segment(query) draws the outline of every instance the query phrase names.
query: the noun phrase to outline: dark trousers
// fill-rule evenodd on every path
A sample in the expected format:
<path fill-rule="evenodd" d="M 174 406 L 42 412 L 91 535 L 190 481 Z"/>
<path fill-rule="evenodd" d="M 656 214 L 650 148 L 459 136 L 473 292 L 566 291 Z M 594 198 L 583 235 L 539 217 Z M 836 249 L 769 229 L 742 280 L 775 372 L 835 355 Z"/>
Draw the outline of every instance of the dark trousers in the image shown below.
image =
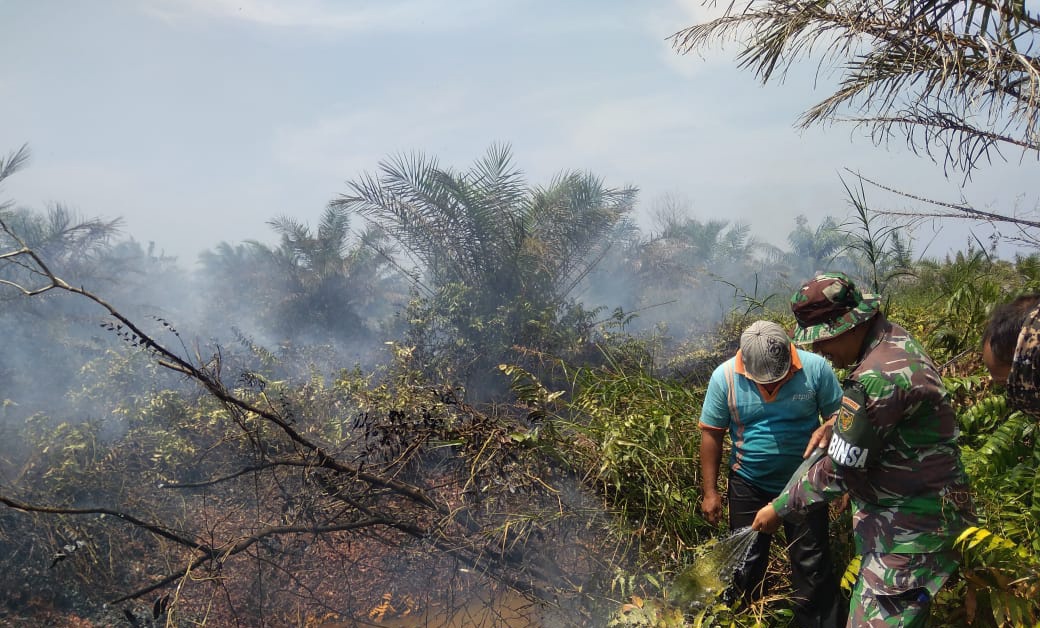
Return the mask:
<path fill-rule="evenodd" d="M 830 553 L 828 527 L 828 509 L 823 505 L 812 509 L 799 521 L 784 521 L 785 534 L 788 541 L 788 554 L 791 564 L 792 604 L 797 624 L 803 628 L 834 628 L 845 626 L 847 607 L 839 593 L 838 583 Z M 744 567 L 735 574 L 733 584 L 737 594 L 742 596 L 747 603 L 753 601 L 767 594 L 765 580 L 772 534 L 759 534 L 749 554 Z M 728 491 L 730 526 L 732 530 L 751 525 L 758 510 L 775 498 L 776 494 L 763 491 L 731 472 Z"/>

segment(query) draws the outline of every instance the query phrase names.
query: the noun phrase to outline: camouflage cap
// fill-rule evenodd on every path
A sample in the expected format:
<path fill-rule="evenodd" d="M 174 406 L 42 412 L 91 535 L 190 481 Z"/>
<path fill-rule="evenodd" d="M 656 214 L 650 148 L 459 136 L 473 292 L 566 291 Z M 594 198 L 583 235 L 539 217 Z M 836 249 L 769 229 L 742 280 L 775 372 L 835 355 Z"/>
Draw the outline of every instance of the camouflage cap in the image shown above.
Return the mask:
<path fill-rule="evenodd" d="M 871 294 L 862 294 L 850 278 L 840 272 L 829 272 L 820 274 L 803 284 L 791 299 L 791 308 L 798 324 L 794 334 L 794 343 L 799 344 L 807 344 L 836 337 L 858 325 L 873 318 L 878 311 L 880 296 Z"/>

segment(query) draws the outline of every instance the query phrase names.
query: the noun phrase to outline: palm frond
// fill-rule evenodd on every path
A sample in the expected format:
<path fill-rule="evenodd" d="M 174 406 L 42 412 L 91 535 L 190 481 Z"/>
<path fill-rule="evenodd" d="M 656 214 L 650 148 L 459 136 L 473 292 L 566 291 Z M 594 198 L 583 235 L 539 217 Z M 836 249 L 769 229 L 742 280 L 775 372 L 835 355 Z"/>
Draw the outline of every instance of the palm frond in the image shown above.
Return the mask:
<path fill-rule="evenodd" d="M 266 223 L 287 242 L 293 245 L 297 243 L 302 242 L 310 238 L 310 231 L 308 227 L 297 219 L 290 216 L 284 215 L 273 218 Z"/>
<path fill-rule="evenodd" d="M 529 237 L 545 244 L 545 249 L 554 253 L 552 258 L 539 261 L 548 271 L 562 280 L 562 294 L 568 293 L 599 257 L 590 254 L 605 243 L 605 237 L 617 222 L 632 209 L 636 193 L 635 188 L 610 189 L 604 187 L 602 181 L 589 173 L 565 172 L 555 178 L 548 187 L 534 189 L 529 209 L 530 227 Z"/>
<path fill-rule="evenodd" d="M 27 144 L 23 144 L 19 149 L 8 154 L 7 158 L 0 158 L 0 182 L 1 182 L 19 170 L 27 163 L 30 156 L 30 152 Z"/>
<path fill-rule="evenodd" d="M 399 156 L 380 163 L 381 177 L 367 172 L 348 184 L 349 192 L 332 201 L 329 205 L 355 211 L 371 223 L 379 225 L 411 255 L 431 272 L 435 273 L 448 262 L 440 256 L 443 236 L 438 212 L 434 211 L 436 195 L 433 173 L 437 168 L 436 162 L 418 154 Z"/>
<path fill-rule="evenodd" d="M 308 240 L 309 249 L 306 254 L 309 259 L 309 266 L 322 277 L 345 274 L 344 264 L 349 243 L 350 229 L 350 221 L 348 212 L 344 208 L 326 207 L 320 220 L 315 236 Z"/>
<path fill-rule="evenodd" d="M 820 73 L 840 73 L 838 90 L 806 111 L 799 122 L 804 126 L 846 119 L 872 127 L 875 141 L 887 139 L 892 132 L 904 135 L 912 149 L 933 155 L 940 150 L 946 164 L 969 173 L 979 164 L 1001 154 L 998 147 L 1005 145 L 1040 153 L 1040 61 L 1035 52 L 1040 24 L 1035 9 L 1020 0 L 753 0 L 745 5 L 732 4 L 722 17 L 683 30 L 672 36 L 673 46 L 682 54 L 733 40 L 739 42 L 738 63 L 763 81 L 783 80 L 787 67 L 801 59 L 816 56 Z M 849 118 L 838 116 L 844 110 L 858 112 Z"/>
<path fill-rule="evenodd" d="M 557 176 L 548 187 L 529 189 L 514 164 L 508 144 L 495 144 L 465 172 L 440 167 L 435 160 L 419 154 L 398 156 L 380 163 L 380 175 L 366 174 L 348 185 L 350 190 L 329 205 L 357 212 L 371 225 L 381 227 L 402 253 L 417 261 L 435 286 L 451 290 L 450 286 L 463 286 L 492 310 L 521 297 L 525 304 L 543 313 L 546 304 L 556 303 L 595 262 L 608 232 L 634 203 L 635 189 L 606 189 L 600 180 L 586 173 L 568 172 Z"/>

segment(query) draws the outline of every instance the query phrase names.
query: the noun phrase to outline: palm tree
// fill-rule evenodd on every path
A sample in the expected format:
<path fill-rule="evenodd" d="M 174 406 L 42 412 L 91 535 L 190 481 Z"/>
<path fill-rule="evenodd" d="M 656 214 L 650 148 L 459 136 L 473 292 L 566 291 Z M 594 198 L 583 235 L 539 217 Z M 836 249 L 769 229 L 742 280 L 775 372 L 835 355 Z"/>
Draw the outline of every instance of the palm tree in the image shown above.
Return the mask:
<path fill-rule="evenodd" d="M 523 294 L 533 298 L 540 293 L 551 300 L 564 298 L 596 260 L 591 254 L 609 230 L 631 207 L 635 196 L 634 188 L 610 189 L 589 173 L 563 172 L 546 187 L 528 188 L 520 171 L 513 166 L 509 146 L 495 145 L 465 173 L 439 167 L 437 161 L 419 154 L 394 158 L 380 163 L 381 176 L 367 174 L 349 185 L 350 191 L 330 203 L 331 207 L 354 210 L 387 232 L 425 273 L 425 280 L 416 277 L 417 285 L 429 292 L 445 284 L 460 283 L 502 298 Z"/>
<path fill-rule="evenodd" d="M 335 208 L 327 208 L 315 230 L 289 216 L 276 217 L 267 223 L 280 235 L 279 245 L 272 246 L 253 240 L 237 245 L 221 242 L 213 252 L 204 252 L 200 259 L 210 281 L 213 298 L 220 301 L 220 310 L 235 313 L 235 318 L 253 319 L 269 334 L 277 334 L 277 340 L 314 341 L 359 339 L 370 334 L 374 321 L 366 319 L 366 313 L 378 318 L 387 312 L 374 313 L 376 308 L 394 306 L 386 260 L 379 252 L 383 237 L 378 230 L 369 229 L 354 238 L 347 213 Z"/>
<path fill-rule="evenodd" d="M 282 216 L 267 222 L 281 238 L 278 248 L 271 248 L 254 241 L 247 242 L 259 252 L 268 256 L 280 267 L 285 270 L 297 294 L 321 293 L 331 285 L 339 283 L 349 288 L 350 301 L 359 307 L 368 306 L 389 296 L 386 292 L 391 251 L 385 247 L 385 236 L 381 229 L 371 227 L 355 235 L 351 232 L 349 215 L 341 209 L 330 207 L 324 211 L 317 228 L 313 233 L 307 226 L 290 217 Z"/>
<path fill-rule="evenodd" d="M 629 324 L 637 330 L 655 329 L 664 324 L 680 334 L 704 329 L 738 304 L 744 296 L 756 294 L 756 276 L 764 270 L 758 258 L 771 247 L 752 238 L 749 225 L 716 219 L 701 220 L 691 215 L 691 204 L 682 198 L 666 197 L 656 204 L 651 232 L 645 237 L 631 226 L 613 235 L 618 245 L 608 259 L 610 266 L 598 271 L 587 291 L 597 298 L 596 304 L 613 308 L 620 305 L 636 316 Z M 606 301 L 607 295 L 616 298 L 615 302 Z"/>
<path fill-rule="evenodd" d="M 227 332 L 229 325 L 242 329 L 253 329 L 257 327 L 269 332 L 275 326 L 277 305 L 282 299 L 287 290 L 269 254 L 261 248 L 251 243 L 234 244 L 221 241 L 212 251 L 203 251 L 199 257 L 200 266 L 199 281 L 206 296 L 202 327 L 216 331 L 221 335 Z"/>
<path fill-rule="evenodd" d="M 436 160 L 420 154 L 391 158 L 380 163 L 379 174 L 366 174 L 349 184 L 349 191 L 330 203 L 331 207 L 355 212 L 385 231 L 411 261 L 413 285 L 431 301 L 431 316 L 444 322 L 441 335 L 451 336 L 445 346 L 466 346 L 471 355 L 457 355 L 451 362 L 464 363 L 463 372 L 474 373 L 496 363 L 503 351 L 515 344 L 541 344 L 578 283 L 599 262 L 609 230 L 633 207 L 635 188 L 607 188 L 592 174 L 573 171 L 563 172 L 544 187 L 528 187 L 520 170 L 513 165 L 509 146 L 495 145 L 466 172 L 441 167 Z"/>
<path fill-rule="evenodd" d="M 60 298 L 55 291 L 48 290 L 35 299 L 24 299 L 22 290 L 41 290 L 52 283 L 40 261 L 51 271 L 62 274 L 70 283 L 79 286 L 106 283 L 132 284 L 134 267 L 113 254 L 121 247 L 112 241 L 119 232 L 120 219 L 81 218 L 65 205 L 56 202 L 43 212 L 16 206 L 11 202 L 2 202 L 0 206 L 0 303 L 0 326 L 4 331 L 5 350 L 0 357 L 0 387 L 11 400 L 31 406 L 29 400 L 47 402 L 49 408 L 54 406 L 52 387 L 41 382 L 58 382 L 75 377 L 81 364 L 68 356 L 85 357 L 100 351 L 95 333 L 77 333 L 78 323 L 89 316 L 90 308 L 74 300 Z M 4 158 L 0 157 L 0 184 L 23 167 L 29 159 L 29 149 L 24 146 Z M 26 249 L 32 249 L 35 258 L 26 254 Z"/>
<path fill-rule="evenodd" d="M 17 234 L 26 245 L 38 253 L 55 272 L 59 272 L 70 280 L 81 285 L 113 280 L 129 269 L 113 264 L 107 255 L 113 245 L 113 237 L 120 232 L 121 219 L 82 218 L 62 203 L 54 203 L 44 213 L 25 208 L 8 209 L 0 212 L 0 217 L 11 232 Z M 2 278 L 30 285 L 34 283 L 31 276 L 35 273 L 31 265 L 9 264 L 4 267 Z M 0 233 L 0 244 L 6 252 L 14 243 Z"/>
<path fill-rule="evenodd" d="M 4 222 L 0 234 L 0 253 L 14 255 L 4 267 L 5 279 L 14 280 L 30 279 L 26 285 L 32 285 L 31 276 L 34 272 L 32 264 L 22 264 L 12 249 L 19 248 L 9 234 L 16 234 L 23 244 L 37 253 L 56 271 L 76 283 L 83 283 L 93 279 L 113 276 L 124 270 L 101 263 L 106 252 L 111 248 L 112 240 L 120 231 L 121 219 L 108 220 L 97 218 L 87 219 L 77 216 L 75 212 L 61 203 L 54 203 L 43 213 L 25 208 L 15 208 L 12 202 L 2 202 L 0 206 L 0 221 Z M 0 183 L 22 168 L 29 161 L 30 153 L 26 144 L 0 160 Z"/>
<path fill-rule="evenodd" d="M 814 229 L 804 215 L 798 215 L 796 219 L 796 227 L 787 235 L 789 250 L 783 253 L 781 261 L 789 271 L 788 279 L 793 283 L 792 288 L 800 282 L 813 276 L 817 271 L 828 270 L 849 270 L 847 261 L 842 254 L 849 246 L 849 236 L 842 230 L 842 226 L 831 216 L 825 216 Z"/>

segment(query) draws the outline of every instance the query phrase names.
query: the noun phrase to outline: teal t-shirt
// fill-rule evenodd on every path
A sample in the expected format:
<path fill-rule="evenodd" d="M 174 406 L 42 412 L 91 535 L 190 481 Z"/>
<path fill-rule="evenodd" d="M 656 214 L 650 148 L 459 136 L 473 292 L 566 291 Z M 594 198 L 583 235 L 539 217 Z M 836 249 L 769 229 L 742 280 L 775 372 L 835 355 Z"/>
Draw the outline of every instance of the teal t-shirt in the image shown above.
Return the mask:
<path fill-rule="evenodd" d="M 700 422 L 702 427 L 729 431 L 732 443 L 729 463 L 731 471 L 764 491 L 779 494 L 800 464 L 811 433 L 820 425 L 820 417 L 828 417 L 839 409 L 842 398 L 842 388 L 828 362 L 820 356 L 801 350 L 794 350 L 792 362 L 797 371 L 768 398 L 755 382 L 745 376 L 739 354 L 714 369 L 705 395 Z"/>

